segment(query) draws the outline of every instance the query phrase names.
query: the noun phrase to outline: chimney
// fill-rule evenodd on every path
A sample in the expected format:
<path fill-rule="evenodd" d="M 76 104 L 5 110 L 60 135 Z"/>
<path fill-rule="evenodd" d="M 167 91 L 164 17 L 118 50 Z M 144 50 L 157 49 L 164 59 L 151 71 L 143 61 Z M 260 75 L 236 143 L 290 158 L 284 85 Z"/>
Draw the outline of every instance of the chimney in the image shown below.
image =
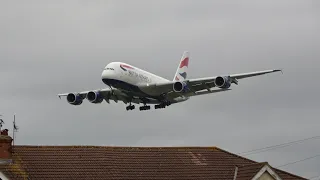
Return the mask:
<path fill-rule="evenodd" d="M 8 134 L 8 129 L 5 129 L 0 132 L 0 161 L 7 160 L 11 159 L 12 147 L 12 140 L 13 140 Z"/>

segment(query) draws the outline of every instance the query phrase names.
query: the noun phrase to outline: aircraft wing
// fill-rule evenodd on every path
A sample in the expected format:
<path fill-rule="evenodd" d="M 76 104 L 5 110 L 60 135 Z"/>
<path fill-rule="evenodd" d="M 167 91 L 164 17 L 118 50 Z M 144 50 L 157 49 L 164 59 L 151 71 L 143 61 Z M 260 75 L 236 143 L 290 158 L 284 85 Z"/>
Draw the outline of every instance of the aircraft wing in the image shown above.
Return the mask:
<path fill-rule="evenodd" d="M 212 88 L 216 87 L 215 83 L 215 79 L 220 76 L 217 76 L 213 77 L 209 77 L 193 79 L 188 79 L 182 82 L 186 85 L 187 88 L 182 92 L 177 92 L 173 91 L 173 86 L 176 81 L 169 82 L 158 84 L 151 84 L 147 86 L 150 87 L 155 87 L 160 91 L 169 95 L 173 97 L 177 96 L 186 95 L 191 96 L 203 94 L 220 92 L 224 91 L 229 90 L 231 90 L 227 88 L 223 89 L 223 88 L 216 90 L 212 90 Z M 281 71 L 282 73 L 282 70 L 281 70 L 275 69 L 277 70 L 270 70 L 251 72 L 248 73 L 234 74 L 222 76 L 219 77 L 227 77 L 230 81 L 231 84 L 238 84 L 238 80 L 241 79 L 272 73 Z M 199 92 L 202 91 L 207 89 L 208 93 L 203 92 Z M 146 88 L 148 87 L 143 87 Z"/>
<path fill-rule="evenodd" d="M 215 80 L 218 76 L 215 77 L 210 77 L 194 79 L 190 79 L 189 82 L 188 82 L 192 89 L 193 87 L 195 91 L 201 90 L 216 87 L 214 82 Z M 261 75 L 282 71 L 283 70 L 269 70 L 252 72 L 246 73 L 236 74 L 221 76 L 222 77 L 229 77 L 231 81 L 231 83 L 238 84 L 238 80 Z"/>
<path fill-rule="evenodd" d="M 123 103 L 128 103 L 129 101 L 129 96 L 121 91 L 117 89 L 96 89 L 98 90 L 85 91 L 81 92 L 73 93 L 72 94 L 76 95 L 81 101 L 81 103 L 83 99 L 87 98 L 87 94 L 90 92 L 98 92 L 101 98 L 109 103 L 111 103 L 108 101 L 112 100 L 116 102 L 121 101 L 125 102 Z M 61 97 L 69 96 L 67 95 L 71 93 L 65 93 L 63 94 L 58 94 L 58 96 L 61 100 Z"/>

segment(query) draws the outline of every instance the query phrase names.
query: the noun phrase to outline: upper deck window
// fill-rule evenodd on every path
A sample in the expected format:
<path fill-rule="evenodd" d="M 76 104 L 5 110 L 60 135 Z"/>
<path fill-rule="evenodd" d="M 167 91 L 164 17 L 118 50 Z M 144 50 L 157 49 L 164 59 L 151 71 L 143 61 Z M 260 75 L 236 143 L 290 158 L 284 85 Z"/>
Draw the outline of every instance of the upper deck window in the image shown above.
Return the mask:
<path fill-rule="evenodd" d="M 105 70 L 115 70 L 112 68 L 105 68 Z"/>

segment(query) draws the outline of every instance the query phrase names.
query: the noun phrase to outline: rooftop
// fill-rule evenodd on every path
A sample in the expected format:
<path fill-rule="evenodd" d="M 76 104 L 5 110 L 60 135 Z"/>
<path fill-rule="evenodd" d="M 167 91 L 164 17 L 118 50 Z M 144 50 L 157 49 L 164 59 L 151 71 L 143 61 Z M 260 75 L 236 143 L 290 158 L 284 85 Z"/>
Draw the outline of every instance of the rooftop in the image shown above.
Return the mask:
<path fill-rule="evenodd" d="M 249 179 L 253 177 L 266 165 L 283 179 L 294 180 L 300 180 L 304 178 L 273 168 L 266 163 L 259 163 L 231 153 L 216 147 L 124 147 L 102 146 L 24 146 L 20 145 L 14 147 L 14 153 L 12 153 L 13 163 L 5 165 L 0 165 L 0 169 L 5 175 L 11 179 L 23 179 L 28 177 L 33 180 L 70 179 L 118 179 L 185 179 L 199 180 L 202 179 L 233 180 L 236 174 L 236 180 Z"/>

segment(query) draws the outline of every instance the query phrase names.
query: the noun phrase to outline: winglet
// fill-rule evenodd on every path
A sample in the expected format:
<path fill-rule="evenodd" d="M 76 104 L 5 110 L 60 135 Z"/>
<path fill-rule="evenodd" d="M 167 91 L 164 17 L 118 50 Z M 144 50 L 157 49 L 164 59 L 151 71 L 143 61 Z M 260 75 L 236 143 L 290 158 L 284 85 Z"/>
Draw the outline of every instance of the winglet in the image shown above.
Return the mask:
<path fill-rule="evenodd" d="M 67 94 L 58 94 L 58 96 L 61 100 L 61 96 L 67 96 Z"/>
<path fill-rule="evenodd" d="M 273 72 L 279 72 L 280 71 L 283 75 L 283 69 L 275 69 L 277 70 L 273 70 Z"/>
<path fill-rule="evenodd" d="M 283 70 L 281 69 L 275 69 L 271 71 L 274 72 L 281 72 L 283 75 Z"/>

